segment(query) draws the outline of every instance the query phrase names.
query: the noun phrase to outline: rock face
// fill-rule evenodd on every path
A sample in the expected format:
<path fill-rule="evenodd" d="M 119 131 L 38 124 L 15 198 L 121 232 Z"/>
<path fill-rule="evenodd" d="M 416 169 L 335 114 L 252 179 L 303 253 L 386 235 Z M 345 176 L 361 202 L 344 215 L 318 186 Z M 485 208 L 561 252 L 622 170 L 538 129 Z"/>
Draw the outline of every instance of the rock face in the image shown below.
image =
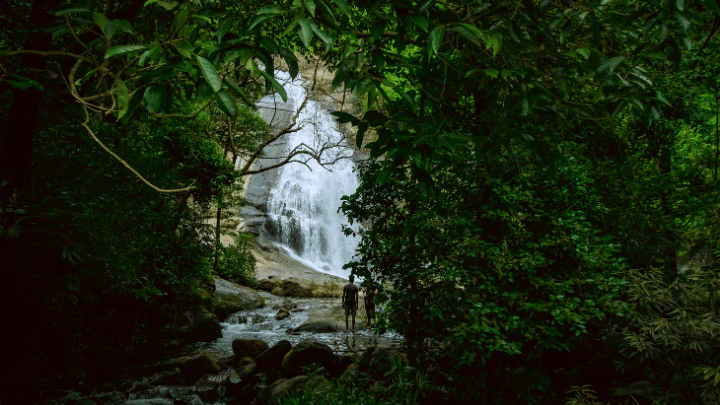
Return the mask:
<path fill-rule="evenodd" d="M 220 302 L 218 306 L 222 305 L 223 301 L 227 301 L 231 305 L 242 305 L 244 309 L 255 309 L 264 306 L 264 301 L 260 295 L 255 291 L 249 288 L 238 285 L 222 279 L 215 279 L 215 296 Z"/>
<path fill-rule="evenodd" d="M 283 291 L 285 296 L 300 297 L 312 297 L 312 289 L 309 285 L 310 283 L 305 280 L 301 280 L 294 277 L 291 277 L 283 281 Z"/>
<path fill-rule="evenodd" d="M 266 291 L 271 292 L 275 288 L 281 288 L 282 281 L 279 277 L 275 276 L 269 276 L 269 278 L 258 281 L 258 287 L 256 288 Z"/>
<path fill-rule="evenodd" d="M 205 351 L 193 357 L 186 357 L 180 358 L 176 361 L 187 380 L 194 381 L 206 374 L 216 374 L 226 368 L 225 364 L 220 363 L 215 356 L 208 352 Z"/>
<path fill-rule="evenodd" d="M 246 340 L 248 339 L 235 339 L 232 343 L 232 348 L 236 358 L 241 359 L 245 357 L 249 357 L 254 358 L 268 349 L 269 349 L 269 345 L 265 341 L 258 339 Z"/>
<path fill-rule="evenodd" d="M 297 344 L 294 348 L 284 356 L 282 363 L 283 369 L 292 375 L 298 375 L 302 373 L 302 367 L 306 367 L 315 364 L 319 367 L 324 367 L 328 369 L 332 368 L 335 360 L 335 356 L 331 348 L 324 344 L 311 339 L 306 339 Z"/>

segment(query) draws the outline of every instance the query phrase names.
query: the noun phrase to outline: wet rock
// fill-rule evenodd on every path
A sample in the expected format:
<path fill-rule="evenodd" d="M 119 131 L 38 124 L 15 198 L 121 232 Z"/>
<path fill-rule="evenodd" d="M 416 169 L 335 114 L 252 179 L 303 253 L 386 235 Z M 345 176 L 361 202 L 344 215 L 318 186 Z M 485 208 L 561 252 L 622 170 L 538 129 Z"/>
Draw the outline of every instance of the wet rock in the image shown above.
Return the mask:
<path fill-rule="evenodd" d="M 260 392 L 257 397 L 256 403 L 259 405 L 275 405 L 279 404 L 279 401 L 285 397 L 296 388 L 305 384 L 310 379 L 305 374 L 288 379 L 282 379 L 277 381 Z"/>
<path fill-rule="evenodd" d="M 165 387 L 154 387 L 149 389 L 130 394 L 128 398 L 129 400 L 143 399 L 164 398 L 169 396 L 169 388 Z"/>
<path fill-rule="evenodd" d="M 259 323 L 261 323 L 265 321 L 265 317 L 257 315 L 253 317 L 251 321 L 253 325 Z"/>
<path fill-rule="evenodd" d="M 225 322 L 233 324 L 243 324 L 247 323 L 247 317 L 245 316 L 240 315 L 236 314 L 232 314 L 228 316 L 227 316 L 225 320 Z"/>
<path fill-rule="evenodd" d="M 271 294 L 282 297 L 285 296 L 285 293 L 283 289 L 279 287 L 276 287 L 271 290 Z"/>
<path fill-rule="evenodd" d="M 339 377 L 340 382 L 347 384 L 357 381 L 360 375 L 360 371 L 357 365 L 351 363 Z"/>
<path fill-rule="evenodd" d="M 383 348 L 376 348 L 372 354 L 372 357 L 369 363 L 368 371 L 372 378 L 379 380 L 384 378 L 385 374 L 392 370 L 392 363 L 396 355 Z"/>
<path fill-rule="evenodd" d="M 94 400 L 87 398 L 83 399 L 73 400 L 65 403 L 65 405 L 97 405 L 97 404 Z"/>
<path fill-rule="evenodd" d="M 234 395 L 234 399 L 227 402 L 227 405 L 245 405 L 252 402 L 260 392 L 276 381 L 280 378 L 280 371 L 273 369 L 267 369 L 265 371 L 251 375 L 246 381 L 239 386 L 239 390 Z"/>
<path fill-rule="evenodd" d="M 282 281 L 279 277 L 275 276 L 270 276 L 266 279 L 260 280 L 258 283 L 258 289 L 259 289 L 270 292 L 276 287 L 280 288 L 281 286 Z"/>
<path fill-rule="evenodd" d="M 178 405 L 182 404 L 187 405 L 195 405 L 202 404 L 202 400 L 196 395 L 194 387 L 186 387 L 176 386 L 169 388 L 169 396 L 176 401 L 175 404 Z"/>
<path fill-rule="evenodd" d="M 358 362 L 358 368 L 362 371 L 367 371 L 368 367 L 369 367 L 372 356 L 376 348 L 375 346 L 370 346 L 366 348 L 366 349 Z"/>
<path fill-rule="evenodd" d="M 292 332 L 302 332 L 325 333 L 331 333 L 339 331 L 332 323 L 325 321 L 317 321 L 315 322 L 309 322 L 302 325 L 292 330 Z"/>
<path fill-rule="evenodd" d="M 105 405 L 121 403 L 126 400 L 127 396 L 123 393 L 118 391 L 113 391 L 115 392 L 110 392 L 94 395 L 86 398 L 82 398 L 83 400 L 88 399 L 86 400 L 91 400 L 98 405 Z"/>
<path fill-rule="evenodd" d="M 203 306 L 198 305 L 191 311 L 192 315 L 187 317 L 190 319 L 190 323 L 181 328 L 180 330 L 188 342 L 198 342 L 211 341 L 216 339 L 222 337 L 222 328 L 216 315 L 210 312 Z"/>
<path fill-rule="evenodd" d="M 226 380 L 226 396 L 233 397 L 238 395 L 246 384 L 249 377 L 255 371 L 256 367 L 255 361 L 249 357 L 245 357 L 239 361 L 239 367 L 236 369 L 231 369 Z"/>
<path fill-rule="evenodd" d="M 214 355 L 204 350 L 203 352 L 193 357 L 184 357 L 177 360 L 179 367 L 188 381 L 194 381 L 206 374 L 216 374 L 223 370 L 226 367 L 216 359 Z"/>
<path fill-rule="evenodd" d="M 254 358 L 266 350 L 269 349 L 269 345 L 265 341 L 258 339 L 235 339 L 232 343 L 232 348 L 236 358 L 240 359 L 244 357 L 249 357 Z"/>
<path fill-rule="evenodd" d="M 195 394 L 205 403 L 216 403 L 221 397 L 221 391 L 225 392 L 225 378 L 219 378 L 215 376 L 207 375 L 195 383 Z"/>
<path fill-rule="evenodd" d="M 169 399 L 163 398 L 154 398 L 152 399 L 145 399 L 127 400 L 123 405 L 174 405 L 175 403 L 174 401 Z"/>
<path fill-rule="evenodd" d="M 315 375 L 309 379 L 305 384 L 305 388 L 306 388 L 311 392 L 318 392 L 326 390 L 330 385 L 330 381 L 323 375 Z"/>
<path fill-rule="evenodd" d="M 247 309 L 245 305 L 237 296 L 228 295 L 223 297 L 219 302 L 215 308 L 215 313 L 219 319 L 225 319 L 228 315 Z"/>
<path fill-rule="evenodd" d="M 222 279 L 216 278 L 215 281 L 215 297 L 222 303 L 224 300 L 234 302 L 240 301 L 245 309 L 255 309 L 264 305 L 264 301 L 260 295 L 255 291 L 249 288 Z"/>
<path fill-rule="evenodd" d="M 175 368 L 175 369 L 162 373 L 158 375 L 153 379 L 152 384 L 159 385 L 183 385 L 185 382 L 185 376 L 179 368 Z"/>
<path fill-rule="evenodd" d="M 238 368 L 237 370 L 237 374 L 239 378 L 243 379 L 250 375 L 257 367 L 257 365 L 254 359 L 250 357 L 245 357 L 240 359 Z"/>
<path fill-rule="evenodd" d="M 314 364 L 320 367 L 332 368 L 335 358 L 335 356 L 331 348 L 327 345 L 311 339 L 306 339 L 299 343 L 289 352 L 284 356 L 282 363 L 282 368 L 292 375 L 299 375 L 302 371 L 302 367 L 306 367 Z"/>
<path fill-rule="evenodd" d="M 258 368 L 273 368 L 280 369 L 283 359 L 287 353 L 292 350 L 292 344 L 286 340 L 281 340 L 267 350 L 263 352 L 254 359 Z"/>
<path fill-rule="evenodd" d="M 313 374 L 311 375 L 316 376 L 318 375 L 323 376 L 327 378 L 330 378 L 330 373 L 328 369 L 324 367 L 320 367 L 311 373 Z"/>
<path fill-rule="evenodd" d="M 337 377 L 346 370 L 349 366 L 354 364 L 354 360 L 353 356 L 349 355 L 336 355 L 334 365 L 331 371 L 333 376 Z M 358 371 L 359 373 L 359 368 Z"/>
<path fill-rule="evenodd" d="M 290 316 L 290 312 L 289 311 L 286 307 L 283 306 L 282 305 L 275 316 L 275 319 L 278 320 L 282 320 Z"/>
<path fill-rule="evenodd" d="M 290 277 L 282 282 L 282 286 L 285 296 L 300 297 L 312 297 L 312 290 L 309 284 L 309 281 L 303 280 L 298 279 L 294 277 Z"/>

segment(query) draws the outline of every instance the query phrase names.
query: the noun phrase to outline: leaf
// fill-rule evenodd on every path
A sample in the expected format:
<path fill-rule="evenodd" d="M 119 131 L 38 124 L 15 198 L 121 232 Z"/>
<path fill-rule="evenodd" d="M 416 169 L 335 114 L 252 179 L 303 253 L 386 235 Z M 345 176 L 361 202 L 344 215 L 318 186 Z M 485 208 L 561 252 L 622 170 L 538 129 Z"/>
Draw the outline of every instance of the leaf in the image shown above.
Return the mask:
<path fill-rule="evenodd" d="M 323 31 L 318 27 L 314 23 L 310 22 L 311 27 L 313 31 L 322 41 L 326 43 L 326 46 L 329 51 L 330 47 L 334 44 L 334 38 Z"/>
<path fill-rule="evenodd" d="M 290 76 L 294 79 L 298 75 L 299 71 L 299 67 L 297 59 L 293 53 L 289 50 L 285 48 L 280 48 L 279 53 L 284 59 L 288 65 L 289 71 Z"/>
<path fill-rule="evenodd" d="M 663 24 L 660 25 L 659 34 L 660 38 L 659 41 L 660 43 L 664 42 L 667 38 L 669 34 L 669 30 L 667 25 Z"/>
<path fill-rule="evenodd" d="M 14 74 L 9 74 L 14 78 L 18 80 L 5 80 L 11 87 L 23 90 L 26 90 L 30 88 L 35 88 L 43 92 L 44 88 L 39 82 Z"/>
<path fill-rule="evenodd" d="M 709 10 L 715 12 L 719 17 L 720 15 L 720 7 L 716 2 L 715 0 L 702 0 L 701 3 Z"/>
<path fill-rule="evenodd" d="M 609 68 L 609 71 L 613 71 L 615 67 L 616 67 L 626 58 L 622 56 L 618 56 L 610 59 L 605 62 L 599 67 L 598 66 L 597 72 L 601 72 Z"/>
<path fill-rule="evenodd" d="M 226 78 L 222 80 L 228 87 L 231 90 L 241 98 L 246 105 L 250 106 L 254 105 L 253 104 L 250 100 L 245 92 L 237 85 Z"/>
<path fill-rule="evenodd" d="M 267 73 L 263 71 L 259 70 L 256 71 L 258 72 L 265 77 L 265 79 L 269 81 L 271 85 L 279 95 L 280 95 L 284 102 L 287 102 L 287 94 L 284 88 L 271 76 Z"/>
<path fill-rule="evenodd" d="M 221 21 L 219 25 L 216 33 L 218 40 L 218 42 L 222 41 L 222 39 L 234 21 L 232 17 L 226 17 Z"/>
<path fill-rule="evenodd" d="M 199 56 L 195 56 L 201 71 L 204 77 L 208 83 L 212 88 L 214 92 L 218 92 L 221 89 L 222 83 L 220 78 L 212 64 L 207 60 Z"/>
<path fill-rule="evenodd" d="M 176 29 L 179 29 L 184 26 L 188 19 L 190 15 L 190 13 L 188 9 L 182 8 L 177 14 L 174 21 L 174 25 Z"/>
<path fill-rule="evenodd" d="M 112 20 L 113 25 L 114 25 L 119 28 L 122 32 L 130 34 L 134 34 L 132 27 L 128 21 L 123 19 L 115 19 L 117 20 Z"/>
<path fill-rule="evenodd" d="M 301 27 L 300 34 L 300 38 L 306 47 L 310 47 L 310 43 L 312 39 L 312 29 L 308 20 L 303 18 L 298 21 Z"/>
<path fill-rule="evenodd" d="M 244 64 L 253 52 L 251 49 L 245 48 L 240 48 L 238 49 L 233 49 L 225 54 L 224 63 L 228 63 L 233 61 L 239 58 L 241 59 L 234 65 L 239 66 Z"/>
<path fill-rule="evenodd" d="M 306 8 L 310 13 L 312 16 L 316 16 L 315 15 L 316 6 L 314 0 L 304 0 L 304 3 Z"/>
<path fill-rule="evenodd" d="M 421 16 L 414 16 L 411 18 L 413 18 L 415 22 L 423 31 L 427 32 L 428 30 L 428 20 Z"/>
<path fill-rule="evenodd" d="M 105 59 L 116 56 L 128 54 L 146 49 L 148 48 L 143 45 L 122 45 L 118 46 L 112 47 L 106 50 L 105 55 Z"/>
<path fill-rule="evenodd" d="M 158 63 L 161 58 L 162 54 L 162 49 L 158 41 L 156 40 L 150 45 L 149 54 L 150 55 L 148 55 L 153 63 Z"/>
<path fill-rule="evenodd" d="M 206 82 L 208 81 L 202 80 L 198 85 L 198 96 L 201 103 L 205 103 L 206 102 L 212 97 L 214 93 L 213 88 Z"/>
<path fill-rule="evenodd" d="M 367 130 L 369 126 L 367 122 L 360 122 L 358 125 L 358 130 L 356 136 L 356 145 L 358 149 L 362 149 L 362 147 L 364 135 Z"/>
<path fill-rule="evenodd" d="M 279 52 L 278 46 L 277 44 L 272 37 L 266 36 L 261 36 L 258 41 L 259 43 L 268 53 L 273 54 L 278 54 Z"/>
<path fill-rule="evenodd" d="M 351 12 L 350 8 L 348 4 L 345 0 L 334 0 L 335 4 L 337 5 L 339 9 L 349 17 L 352 18 Z"/>
<path fill-rule="evenodd" d="M 370 30 L 370 34 L 372 39 L 375 40 L 381 37 L 384 32 L 388 22 L 383 20 L 381 20 L 376 22 L 371 26 Z"/>
<path fill-rule="evenodd" d="M 123 116 L 118 118 L 119 121 L 122 117 L 126 119 L 131 116 L 134 111 L 139 107 L 143 100 L 144 96 L 144 92 L 142 88 L 138 89 L 130 96 L 127 109 Z"/>
<path fill-rule="evenodd" d="M 429 35 L 428 40 L 428 55 L 430 58 L 434 54 L 438 54 L 439 52 L 442 41 L 444 30 L 443 26 L 438 26 L 432 30 Z"/>
<path fill-rule="evenodd" d="M 375 127 L 389 120 L 389 118 L 383 114 L 377 111 L 372 110 L 365 113 L 363 120 L 368 122 L 369 126 Z"/>
<path fill-rule="evenodd" d="M 192 52 L 194 48 L 189 42 L 185 41 L 181 41 L 179 42 L 174 42 L 173 45 L 181 55 L 187 58 L 193 57 L 192 56 Z"/>
<path fill-rule="evenodd" d="M 177 7 L 178 3 L 177 1 L 169 2 L 160 0 L 156 3 L 166 9 L 168 12 L 176 7 Z"/>
<path fill-rule="evenodd" d="M 159 0 L 148 0 L 144 3 L 144 7 L 148 6 L 149 5 L 157 2 Z"/>
<path fill-rule="evenodd" d="M 226 13 L 223 9 L 218 8 L 214 7 L 203 7 L 196 12 L 195 12 L 193 16 L 202 18 L 207 20 L 211 20 L 211 19 L 224 17 Z"/>
<path fill-rule="evenodd" d="M 215 97 L 218 103 L 219 108 L 227 115 L 236 120 L 238 112 L 237 107 L 235 102 L 231 96 L 223 89 L 215 93 Z"/>
<path fill-rule="evenodd" d="M 146 90 L 143 98 L 146 103 L 147 110 L 156 113 L 164 109 L 167 97 L 166 93 L 166 89 L 164 85 L 158 84 L 154 84 L 156 85 L 149 86 Z"/>
<path fill-rule="evenodd" d="M 96 24 L 101 30 L 104 34 L 105 32 L 105 28 L 108 22 L 107 18 L 102 14 L 94 12 L 93 15 L 93 19 Z"/>
<path fill-rule="evenodd" d="M 476 45 L 480 45 L 480 39 L 483 38 L 482 32 L 475 26 L 467 23 L 453 23 L 453 29 L 457 32 L 462 36 L 469 40 Z"/>
<path fill-rule="evenodd" d="M 280 14 L 285 13 L 287 12 L 280 7 L 275 5 L 270 5 L 262 8 L 256 13 L 259 14 Z"/>
<path fill-rule="evenodd" d="M 484 69 L 484 71 L 488 76 L 494 77 L 492 78 L 497 78 L 499 73 L 496 69 L 490 68 Z"/>
<path fill-rule="evenodd" d="M 339 123 L 359 123 L 360 120 L 351 114 L 340 111 L 335 111 L 330 114 L 338 118 L 335 120 Z"/>
<path fill-rule="evenodd" d="M 120 78 L 116 79 L 114 84 L 116 97 L 119 110 L 118 117 L 118 121 L 127 113 L 129 104 L 129 97 L 128 90 L 125 84 Z"/>
<path fill-rule="evenodd" d="M 685 1 L 683 0 L 677 0 L 676 3 L 677 7 L 680 11 L 684 11 Z"/>
<path fill-rule="evenodd" d="M 77 13 L 82 13 L 91 11 L 87 7 L 76 4 L 64 4 L 54 8 L 48 12 L 56 16 L 62 16 Z"/>
<path fill-rule="evenodd" d="M 589 58 L 591 54 L 591 50 L 587 47 L 581 47 L 577 49 L 577 51 L 578 53 L 585 57 L 586 60 L 589 59 Z"/>
<path fill-rule="evenodd" d="M 383 169 L 378 173 L 378 175 L 377 180 L 379 185 L 381 186 L 388 182 L 390 179 L 393 172 L 393 170 L 391 167 L 387 167 Z"/>
<path fill-rule="evenodd" d="M 248 26 L 247 31 L 251 31 L 257 26 L 261 24 L 267 20 L 271 19 L 275 15 L 269 14 L 261 14 L 257 15 L 253 18 Z"/>

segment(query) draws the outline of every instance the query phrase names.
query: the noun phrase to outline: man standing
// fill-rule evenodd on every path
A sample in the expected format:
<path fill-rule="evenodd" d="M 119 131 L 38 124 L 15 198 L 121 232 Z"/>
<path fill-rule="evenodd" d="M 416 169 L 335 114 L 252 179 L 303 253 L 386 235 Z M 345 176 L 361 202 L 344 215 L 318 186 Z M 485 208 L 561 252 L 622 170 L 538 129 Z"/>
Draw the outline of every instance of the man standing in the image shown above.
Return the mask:
<path fill-rule="evenodd" d="M 350 274 L 349 279 L 350 283 L 345 285 L 343 288 L 343 292 L 342 301 L 345 312 L 346 331 L 348 328 L 348 319 L 349 315 L 352 315 L 352 330 L 355 331 L 355 319 L 358 306 L 358 300 L 359 287 L 353 283 L 354 281 L 354 276 Z"/>

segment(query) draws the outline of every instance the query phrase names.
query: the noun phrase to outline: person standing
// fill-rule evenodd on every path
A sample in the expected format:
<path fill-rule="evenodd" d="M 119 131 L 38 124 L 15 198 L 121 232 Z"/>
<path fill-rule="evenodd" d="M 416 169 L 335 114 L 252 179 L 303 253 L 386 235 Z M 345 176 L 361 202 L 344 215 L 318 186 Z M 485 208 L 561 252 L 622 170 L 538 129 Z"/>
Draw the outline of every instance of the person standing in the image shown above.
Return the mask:
<path fill-rule="evenodd" d="M 372 324 L 375 318 L 375 299 L 377 292 L 377 288 L 371 283 L 367 288 L 364 298 L 364 304 L 366 313 L 368 320 L 368 326 L 372 326 Z"/>
<path fill-rule="evenodd" d="M 355 331 L 355 319 L 357 311 L 358 305 L 359 286 L 354 284 L 354 275 L 351 274 L 349 277 L 349 284 L 347 284 L 343 287 L 343 291 L 342 302 L 345 313 L 346 330 L 348 330 L 348 319 L 351 314 L 352 316 L 352 330 Z"/>

